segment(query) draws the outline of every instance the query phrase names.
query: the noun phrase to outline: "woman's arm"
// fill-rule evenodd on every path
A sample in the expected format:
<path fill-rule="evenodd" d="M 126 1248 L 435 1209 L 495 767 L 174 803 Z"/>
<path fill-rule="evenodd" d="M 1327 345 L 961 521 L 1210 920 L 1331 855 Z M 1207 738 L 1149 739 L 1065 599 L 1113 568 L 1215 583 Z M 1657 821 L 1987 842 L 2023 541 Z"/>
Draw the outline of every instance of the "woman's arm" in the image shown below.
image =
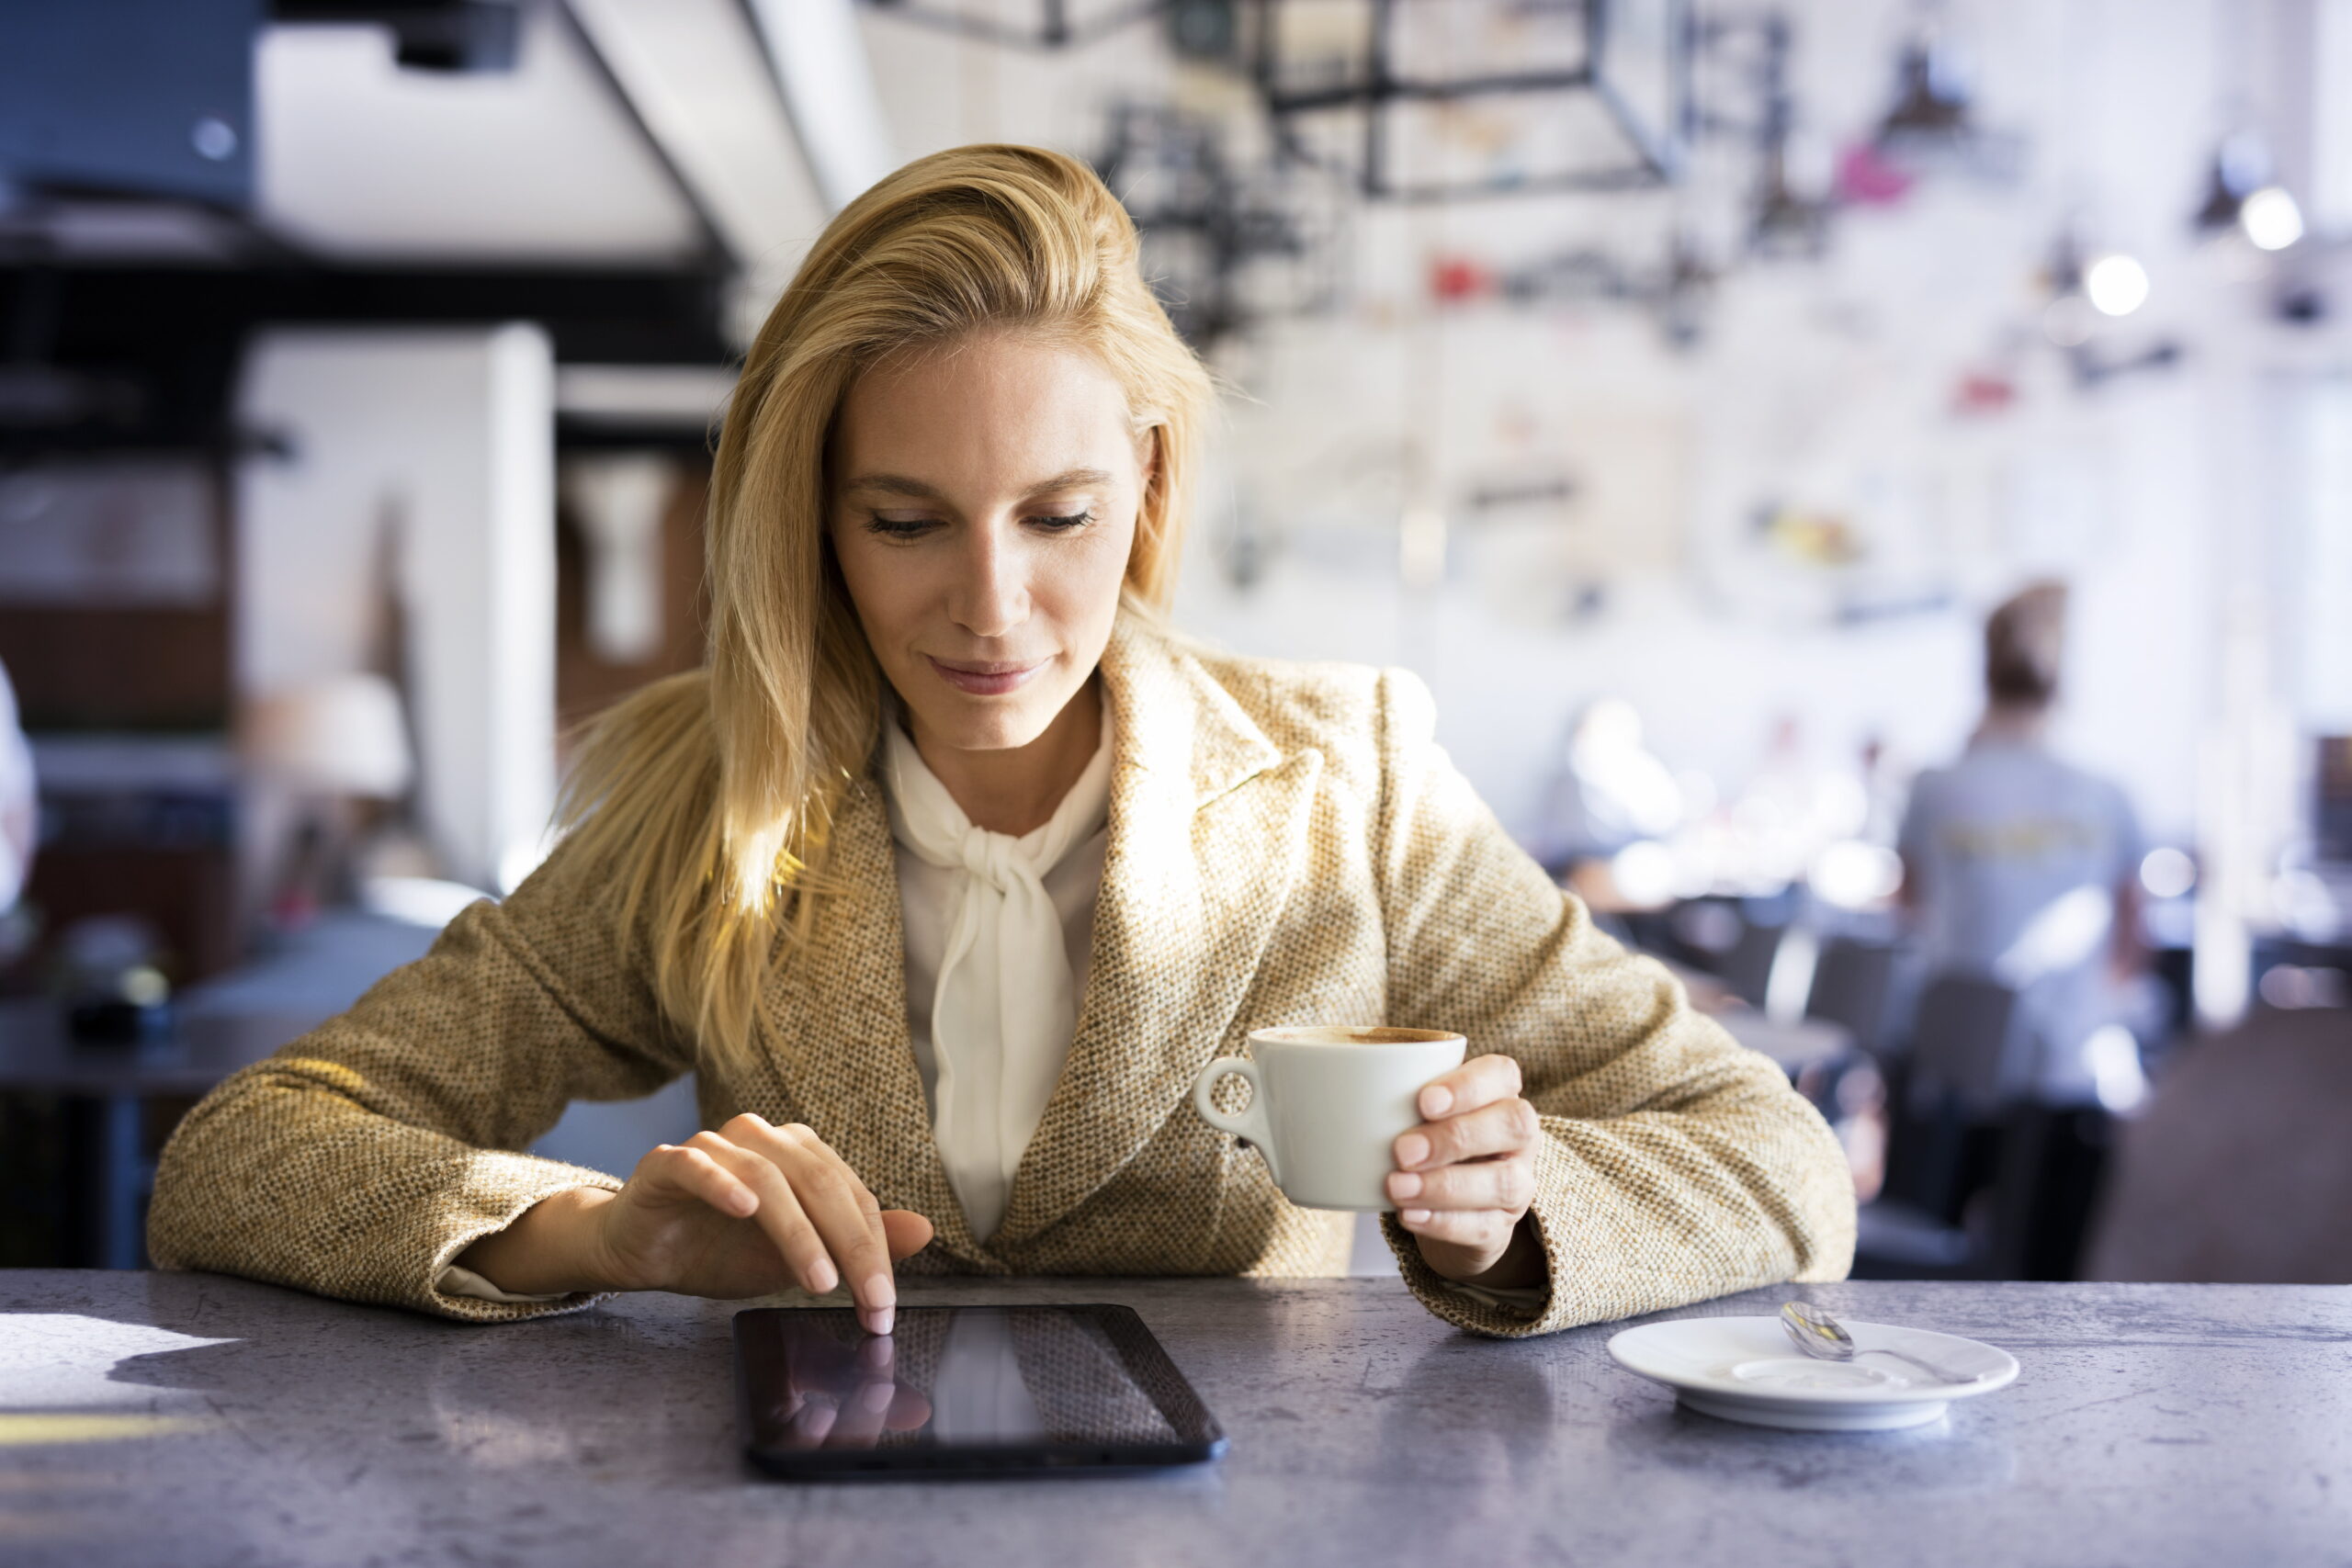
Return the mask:
<path fill-rule="evenodd" d="M 545 1198 L 504 1228 L 473 1242 L 458 1262 L 515 1294 L 536 1295 L 657 1289 L 728 1300 L 775 1293 L 795 1286 L 820 1295 L 846 1283 L 869 1332 L 888 1335 L 893 1326 L 896 1296 L 892 1265 L 926 1247 L 934 1231 L 928 1219 L 906 1210 L 884 1210 L 846 1162 L 804 1125 L 776 1126 L 746 1111 L 679 1145 L 662 1145 L 645 1156 L 618 1191 L 576 1188 Z"/>
<path fill-rule="evenodd" d="M 649 1093 L 692 1065 L 660 1017 L 639 966 L 619 941 L 594 874 L 561 848 L 503 904 L 478 903 L 458 916 L 424 958 L 384 978 L 350 1010 L 223 1083 L 186 1117 L 161 1156 L 150 1221 L 150 1248 L 160 1266 L 231 1272 L 352 1300 L 399 1304 L 478 1321 L 512 1318 L 584 1303 L 582 1292 L 547 1305 L 499 1303 L 439 1292 L 441 1271 L 470 1246 L 560 1192 L 619 1188 L 616 1177 L 520 1153 L 552 1126 L 572 1099 L 623 1100 Z"/>
<path fill-rule="evenodd" d="M 1382 785 L 1375 841 L 1391 974 L 1388 1022 L 1463 1032 L 1474 1055 L 1498 1052 L 1519 1064 L 1524 1099 L 1538 1115 L 1527 1230 L 1543 1246 L 1544 1303 L 1532 1317 L 1452 1289 L 1392 1215 L 1386 1228 L 1409 1282 L 1437 1314 L 1480 1333 L 1523 1335 L 1649 1312 L 1777 1280 L 1841 1279 L 1850 1263 L 1855 1222 L 1852 1181 L 1831 1132 L 1770 1059 L 1741 1047 L 1694 1010 L 1663 966 L 1624 952 L 1512 841 L 1432 740 L 1433 716 L 1426 691 L 1408 674 L 1383 676 L 1379 716 Z"/>

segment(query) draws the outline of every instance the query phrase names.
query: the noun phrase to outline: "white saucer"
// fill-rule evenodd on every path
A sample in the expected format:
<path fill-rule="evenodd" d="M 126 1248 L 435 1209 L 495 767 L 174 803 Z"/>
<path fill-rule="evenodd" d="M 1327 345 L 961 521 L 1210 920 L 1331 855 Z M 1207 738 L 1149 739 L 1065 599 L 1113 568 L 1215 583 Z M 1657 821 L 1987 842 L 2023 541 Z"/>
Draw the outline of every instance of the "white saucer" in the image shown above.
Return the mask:
<path fill-rule="evenodd" d="M 1631 1372 L 1674 1388 L 1683 1404 L 1704 1414 L 1753 1425 L 1826 1431 L 1878 1430 L 1923 1425 L 1942 1416 L 1951 1401 L 1997 1391 L 2017 1378 L 2019 1364 L 2007 1352 L 1974 1340 L 1895 1325 L 1847 1322 L 1859 1350 L 1893 1349 L 1910 1353 L 1972 1382 L 1951 1384 L 1892 1356 L 1863 1354 L 1849 1363 L 1808 1359 L 1792 1344 L 1777 1317 L 1691 1317 L 1620 1331 L 1607 1344 L 1611 1358 Z"/>

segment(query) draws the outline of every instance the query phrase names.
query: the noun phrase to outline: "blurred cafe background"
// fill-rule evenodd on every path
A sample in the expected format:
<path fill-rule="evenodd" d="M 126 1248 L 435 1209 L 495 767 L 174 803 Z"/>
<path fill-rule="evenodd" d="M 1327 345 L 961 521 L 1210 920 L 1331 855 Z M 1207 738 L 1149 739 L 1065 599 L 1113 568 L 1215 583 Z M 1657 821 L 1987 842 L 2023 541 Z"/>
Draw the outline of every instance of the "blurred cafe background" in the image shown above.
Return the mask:
<path fill-rule="evenodd" d="M 1435 688 L 1444 744 L 1505 824 L 1620 937 L 1667 960 L 1734 1034 L 1780 1060 L 1840 1133 L 1865 1206 L 1860 1272 L 1874 1276 L 2352 1281 L 2352 177 L 2351 0 L 83 0 L 0 7 L 0 1265 L 137 1266 L 153 1156 L 192 1100 L 421 953 L 455 908 L 510 888 L 535 865 L 575 728 L 624 692 L 701 657 L 699 515 L 733 363 L 827 216 L 905 158 L 969 141 L 1035 141 L 1088 157 L 1130 204 L 1165 305 L 1227 388 L 1178 612 L 1189 631 L 1250 652 L 1408 665 Z M 682 1085 L 640 1104 L 577 1107 L 543 1147 L 616 1170 L 694 1124 Z"/>

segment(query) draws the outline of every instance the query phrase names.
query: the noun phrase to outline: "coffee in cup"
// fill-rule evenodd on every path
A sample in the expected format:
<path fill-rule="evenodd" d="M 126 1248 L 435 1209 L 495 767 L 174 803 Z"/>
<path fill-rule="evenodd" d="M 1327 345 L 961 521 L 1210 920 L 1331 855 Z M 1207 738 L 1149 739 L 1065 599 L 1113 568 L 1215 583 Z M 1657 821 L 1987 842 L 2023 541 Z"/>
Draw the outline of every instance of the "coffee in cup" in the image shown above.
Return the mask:
<path fill-rule="evenodd" d="M 1194 1108 L 1208 1124 L 1252 1143 L 1262 1152 L 1276 1184 L 1295 1205 L 1351 1212 L 1393 1210 L 1385 1179 L 1394 1169 L 1394 1140 L 1422 1121 L 1417 1100 L 1422 1087 L 1464 1062 L 1467 1040 L 1451 1032 L 1385 1026 L 1319 1025 L 1258 1030 L 1250 1034 L 1250 1057 L 1217 1057 L 1206 1065 L 1193 1085 Z M 1245 1077 L 1252 1088 L 1249 1104 L 1236 1115 L 1222 1113 L 1212 1102 L 1213 1090 L 1227 1075 Z"/>

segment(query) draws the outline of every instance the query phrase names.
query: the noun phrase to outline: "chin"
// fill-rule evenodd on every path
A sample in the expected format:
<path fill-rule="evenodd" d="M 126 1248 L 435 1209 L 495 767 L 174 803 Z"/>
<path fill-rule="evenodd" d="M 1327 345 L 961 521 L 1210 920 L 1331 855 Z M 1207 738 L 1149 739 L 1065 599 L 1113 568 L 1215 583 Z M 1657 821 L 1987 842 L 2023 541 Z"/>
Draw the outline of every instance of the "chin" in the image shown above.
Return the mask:
<path fill-rule="evenodd" d="M 1068 694 L 1040 701 L 1027 693 L 1019 700 L 976 697 L 952 691 L 929 694 L 929 701 L 907 704 L 925 728 L 955 750 L 973 751 L 1007 750 L 1024 747 L 1041 737 L 1068 701 Z"/>

